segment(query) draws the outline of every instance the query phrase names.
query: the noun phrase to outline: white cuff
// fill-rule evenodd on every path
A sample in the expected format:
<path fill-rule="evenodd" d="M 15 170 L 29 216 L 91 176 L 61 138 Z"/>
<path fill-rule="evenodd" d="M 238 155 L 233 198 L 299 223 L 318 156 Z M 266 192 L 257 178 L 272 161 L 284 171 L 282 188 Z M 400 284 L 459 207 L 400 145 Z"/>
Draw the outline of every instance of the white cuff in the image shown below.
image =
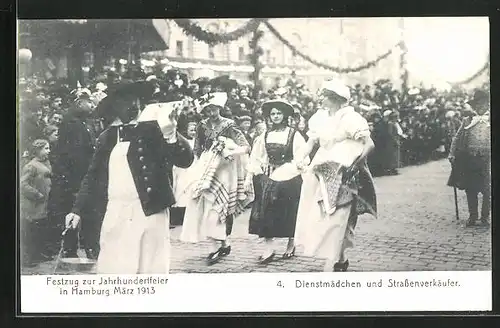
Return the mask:
<path fill-rule="evenodd" d="M 177 142 L 177 134 L 175 133 L 169 136 L 164 136 L 164 138 L 168 144 L 173 144 Z"/>

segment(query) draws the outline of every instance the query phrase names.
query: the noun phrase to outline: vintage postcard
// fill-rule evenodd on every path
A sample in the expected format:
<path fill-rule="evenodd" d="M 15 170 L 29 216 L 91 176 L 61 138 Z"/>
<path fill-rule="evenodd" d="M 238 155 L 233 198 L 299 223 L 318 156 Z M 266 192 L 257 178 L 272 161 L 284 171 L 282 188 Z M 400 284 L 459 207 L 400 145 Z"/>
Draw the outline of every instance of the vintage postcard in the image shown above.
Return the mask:
<path fill-rule="evenodd" d="M 19 209 L 18 223 L 21 313 L 133 313 L 434 311 L 487 311 L 492 310 L 490 85 L 489 24 L 488 17 L 402 17 L 322 18 L 157 19 L 71 19 L 18 21 Z M 221 295 L 211 301 L 196 295 Z"/>

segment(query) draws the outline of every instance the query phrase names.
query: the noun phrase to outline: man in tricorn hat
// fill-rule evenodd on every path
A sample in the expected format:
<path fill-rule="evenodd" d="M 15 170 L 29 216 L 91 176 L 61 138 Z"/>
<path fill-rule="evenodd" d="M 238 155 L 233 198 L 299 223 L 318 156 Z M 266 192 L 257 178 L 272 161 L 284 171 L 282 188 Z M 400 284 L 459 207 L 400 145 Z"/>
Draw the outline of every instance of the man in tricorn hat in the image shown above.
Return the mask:
<path fill-rule="evenodd" d="M 447 185 L 466 191 L 468 206 L 470 216 L 466 222 L 466 226 L 474 225 L 479 218 L 482 224 L 487 225 L 489 224 L 491 188 L 491 143 L 490 120 L 490 109 L 489 94 L 481 90 L 477 90 L 469 104 L 475 111 L 473 116 L 465 118 L 452 142 L 449 159 L 452 164 L 452 171 Z M 478 211 L 478 195 L 481 192 L 483 196 L 480 217 Z"/>
<path fill-rule="evenodd" d="M 114 119 L 108 128 L 99 136 L 97 148 L 89 169 L 82 183 L 71 213 L 66 216 L 66 227 L 77 228 L 81 215 L 89 208 L 96 208 L 104 213 L 104 217 L 100 233 L 100 251 L 97 263 L 97 272 L 104 274 L 168 273 L 170 256 L 169 223 L 169 209 L 175 202 L 171 181 L 172 166 L 187 167 L 193 162 L 193 153 L 187 141 L 177 132 L 175 103 L 152 104 L 146 105 L 155 90 L 150 82 L 140 81 L 119 87 L 110 97 L 107 108 L 108 119 Z"/>

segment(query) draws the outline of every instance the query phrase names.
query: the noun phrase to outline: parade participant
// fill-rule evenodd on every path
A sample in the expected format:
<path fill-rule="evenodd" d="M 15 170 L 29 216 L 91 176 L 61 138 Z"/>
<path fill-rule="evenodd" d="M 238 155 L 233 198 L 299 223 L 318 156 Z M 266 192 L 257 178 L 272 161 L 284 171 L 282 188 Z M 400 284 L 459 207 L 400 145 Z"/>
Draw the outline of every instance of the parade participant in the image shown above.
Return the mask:
<path fill-rule="evenodd" d="M 230 253 L 231 249 L 227 239 L 232 230 L 232 221 L 235 216 L 241 213 L 254 198 L 253 190 L 245 190 L 244 185 L 250 149 L 248 142 L 233 120 L 221 117 L 220 113 L 227 101 L 227 93 L 208 94 L 199 101 L 199 111 L 203 112 L 208 117 L 200 122 L 196 132 L 194 151 L 197 159 L 192 188 L 191 195 L 187 205 L 181 236 L 181 240 L 187 242 L 198 242 L 206 238 L 211 239 L 213 248 L 207 258 L 208 264 L 213 264 Z"/>
<path fill-rule="evenodd" d="M 192 182 L 194 162 L 192 164 L 189 168 L 173 167 L 172 171 L 173 175 L 173 189 L 176 202 L 170 211 L 171 215 L 171 226 L 177 226 L 182 225 L 183 221 L 187 202 L 189 195 L 189 188 Z M 194 143 L 196 132 L 197 121 L 188 121 L 184 132 L 179 131 L 186 139 L 192 150 L 194 147 Z"/>
<path fill-rule="evenodd" d="M 449 186 L 453 186 L 466 192 L 469 212 L 469 217 L 466 222 L 466 226 L 474 225 L 479 218 L 478 207 L 478 195 L 480 192 L 483 196 L 480 220 L 482 224 L 489 225 L 491 189 L 491 144 L 489 94 L 481 90 L 477 90 L 474 94 L 473 98 L 469 103 L 471 107 L 475 109 L 476 115 L 464 119 L 452 142 L 449 159 L 452 164 L 452 171 L 448 183 Z"/>
<path fill-rule="evenodd" d="M 324 108 L 313 115 L 309 122 L 309 139 L 302 155 L 295 156 L 297 167 L 302 170 L 307 163 L 307 157 L 316 143 L 319 143 L 319 148 L 310 165 L 304 169 L 303 182 L 298 211 L 295 237 L 296 243 L 304 245 L 304 254 L 327 258 L 324 271 L 346 271 L 349 263 L 345 256 L 345 249 L 352 246 L 353 233 L 358 214 L 371 213 L 375 215 L 376 201 L 372 177 L 367 167 L 366 157 L 374 147 L 366 120 L 351 107 L 347 105 L 350 95 L 350 89 L 339 81 L 330 80 L 325 82 L 322 88 L 322 104 Z"/>
<path fill-rule="evenodd" d="M 172 166 L 187 167 L 193 162 L 193 154 L 187 141 L 176 130 L 175 109 L 167 104 L 146 104 L 154 92 L 153 86 L 144 80 L 122 86 L 109 95 L 113 101 L 107 103 L 109 107 L 100 109 L 107 112 L 108 117 L 116 118 L 111 125 L 100 135 L 97 148 L 90 167 L 83 181 L 71 214 L 66 215 L 66 225 L 77 228 L 81 215 L 89 208 L 96 208 L 105 214 L 100 232 L 100 251 L 97 262 L 97 272 L 103 274 L 115 274 L 168 273 L 170 260 L 169 215 L 168 208 L 175 203 L 170 177 Z M 82 216 L 83 223 L 86 218 Z"/>
<path fill-rule="evenodd" d="M 20 211 L 23 251 L 23 256 L 22 260 L 24 265 L 32 265 L 49 258 L 51 254 L 47 246 L 47 240 L 45 240 L 48 231 L 47 208 L 48 198 L 51 186 L 51 166 L 48 157 L 50 153 L 50 146 L 48 140 L 38 139 L 33 142 L 30 153 L 33 157 L 30 162 L 23 167 L 20 179 Z"/>
<path fill-rule="evenodd" d="M 88 123 L 94 109 L 94 105 L 90 99 L 85 98 L 76 100 L 59 127 L 58 140 L 53 150 L 53 156 L 55 160 L 53 164 L 53 184 L 49 202 L 49 214 L 52 223 L 57 221 L 62 233 L 64 226 L 64 217 L 71 209 L 82 180 L 86 173 L 95 150 L 96 138 L 91 127 Z M 86 253 L 89 258 L 96 258 L 98 245 L 94 236 L 97 232 L 96 221 L 89 218 L 82 226 L 81 237 L 85 247 Z M 67 257 L 75 257 L 78 246 L 78 237 L 74 231 L 70 231 L 65 237 L 65 247 L 63 255 Z M 93 217 L 92 213 L 84 213 L 89 215 Z"/>
<path fill-rule="evenodd" d="M 251 153 L 246 184 L 254 184 L 256 191 L 256 197 L 250 217 L 249 232 L 265 239 L 266 249 L 259 259 L 261 264 L 269 263 L 275 257 L 274 238 L 288 238 L 288 245 L 282 257 L 289 258 L 295 255 L 294 237 L 297 211 L 302 183 L 302 177 L 298 175 L 286 180 L 282 180 L 275 174 L 292 162 L 299 149 L 304 148 L 307 143 L 298 131 L 287 126 L 288 118 L 293 115 L 293 107 L 284 100 L 274 100 L 263 103 L 262 107 L 264 116 L 272 121 L 272 128 L 256 139 Z"/>

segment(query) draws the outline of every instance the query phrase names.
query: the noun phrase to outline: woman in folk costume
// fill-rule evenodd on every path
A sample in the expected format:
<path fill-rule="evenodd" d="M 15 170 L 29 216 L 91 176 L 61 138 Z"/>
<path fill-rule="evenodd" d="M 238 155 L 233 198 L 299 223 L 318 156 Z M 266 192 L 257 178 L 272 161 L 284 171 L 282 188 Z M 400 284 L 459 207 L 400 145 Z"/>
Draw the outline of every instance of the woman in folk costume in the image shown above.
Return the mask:
<path fill-rule="evenodd" d="M 173 167 L 172 171 L 173 175 L 173 190 L 176 201 L 175 205 L 171 209 L 171 225 L 173 226 L 182 225 L 189 196 L 190 187 L 193 182 L 193 168 L 195 168 L 195 164 L 193 160 L 193 164 L 189 168 Z M 194 148 L 194 142 L 196 134 L 196 130 L 197 122 L 193 120 L 187 122 L 185 128 L 180 132 L 186 139 L 192 149 Z"/>
<path fill-rule="evenodd" d="M 376 197 L 372 178 L 366 163 L 366 157 L 374 147 L 367 122 L 353 107 L 347 105 L 350 95 L 350 88 L 337 81 L 332 80 L 324 82 L 321 99 L 324 109 L 314 114 L 309 121 L 309 139 L 302 155 L 296 157 L 296 166 L 303 171 L 303 181 L 298 211 L 295 237 L 296 243 L 304 246 L 304 254 L 308 256 L 326 257 L 325 271 L 346 271 L 349 263 L 345 256 L 345 249 L 352 246 L 353 231 L 359 214 L 368 213 L 376 215 Z M 319 144 L 319 148 L 310 165 L 306 166 L 308 156 L 315 144 Z"/>
<path fill-rule="evenodd" d="M 194 148 L 195 156 L 198 157 L 195 165 L 189 201 L 186 205 L 186 211 L 180 240 L 187 242 L 198 242 L 207 238 L 211 239 L 213 248 L 208 257 L 208 264 L 213 264 L 230 253 L 231 247 L 228 242 L 227 237 L 231 234 L 233 218 L 242 212 L 249 203 L 254 200 L 253 188 L 245 189 L 244 185 L 250 149 L 249 145 L 244 135 L 237 127 L 233 120 L 221 117 L 220 112 L 225 106 L 227 99 L 227 93 L 215 93 L 205 95 L 198 103 L 199 110 L 209 117 L 200 122 L 197 129 Z"/>
<path fill-rule="evenodd" d="M 282 258 L 289 258 L 295 255 L 294 237 L 297 211 L 299 202 L 302 180 L 300 175 L 286 177 L 287 170 L 297 171 L 292 162 L 299 150 L 305 148 L 306 142 L 300 133 L 296 130 L 287 126 L 288 118 L 292 116 L 294 109 L 289 103 L 283 100 L 274 100 L 263 103 L 262 108 L 264 116 L 272 121 L 272 128 L 256 139 L 250 156 L 250 162 L 246 184 L 252 184 L 252 178 L 256 190 L 261 190 L 254 203 L 250 219 L 249 232 L 265 239 L 266 249 L 260 258 L 260 263 L 265 264 L 271 261 L 275 255 L 275 251 L 273 243 L 274 238 L 288 238 L 288 246 Z"/>
<path fill-rule="evenodd" d="M 187 167 L 193 162 L 193 154 L 188 142 L 176 130 L 176 110 L 172 103 L 146 105 L 154 91 L 150 83 L 142 81 L 124 85 L 107 97 L 113 100 L 105 103 L 110 107 L 100 109 L 108 111 L 109 118 L 115 118 L 110 126 L 100 135 L 97 148 L 90 167 L 82 183 L 72 211 L 66 218 L 66 225 L 77 229 L 81 214 L 87 207 L 95 207 L 105 213 L 100 233 L 100 252 L 97 262 L 97 272 L 101 274 L 136 274 L 149 273 L 164 274 L 169 272 L 170 252 L 169 225 L 169 209 L 175 202 L 170 179 L 172 166 Z"/>

